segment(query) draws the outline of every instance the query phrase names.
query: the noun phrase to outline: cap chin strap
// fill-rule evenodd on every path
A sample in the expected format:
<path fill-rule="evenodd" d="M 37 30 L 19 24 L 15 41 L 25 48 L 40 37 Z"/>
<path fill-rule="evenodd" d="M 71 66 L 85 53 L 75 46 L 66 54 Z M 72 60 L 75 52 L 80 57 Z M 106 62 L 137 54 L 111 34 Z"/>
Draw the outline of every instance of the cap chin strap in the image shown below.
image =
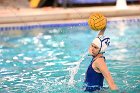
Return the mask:
<path fill-rule="evenodd" d="M 101 43 L 101 46 L 97 55 L 96 56 L 100 53 L 102 46 L 102 40 L 98 37 Z"/>
<path fill-rule="evenodd" d="M 106 38 L 102 40 L 101 40 L 98 36 L 97 39 L 98 37 L 101 43 L 101 46 L 97 55 L 101 52 L 102 44 L 102 43 L 105 39 L 109 39 L 110 38 Z M 110 41 L 109 43 L 106 45 L 109 45 Z M 104 53 L 106 52 L 102 52 L 102 54 Z"/>

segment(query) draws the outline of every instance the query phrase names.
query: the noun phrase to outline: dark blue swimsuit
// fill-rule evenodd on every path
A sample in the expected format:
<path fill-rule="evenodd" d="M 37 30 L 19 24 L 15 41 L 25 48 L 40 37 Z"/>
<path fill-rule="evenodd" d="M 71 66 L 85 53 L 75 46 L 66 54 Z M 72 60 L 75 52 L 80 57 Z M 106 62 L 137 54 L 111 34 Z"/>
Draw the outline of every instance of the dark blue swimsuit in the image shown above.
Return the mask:
<path fill-rule="evenodd" d="M 85 91 L 92 92 L 98 90 L 100 90 L 103 86 L 103 82 L 104 78 L 102 74 L 103 73 L 97 73 L 92 67 L 92 63 L 97 59 L 93 60 L 95 59 L 93 58 L 87 70 L 85 79 L 84 83 L 85 81 L 85 85 L 84 88 L 85 86 Z M 102 55 L 101 57 L 98 58 L 104 58 L 105 59 Z"/>

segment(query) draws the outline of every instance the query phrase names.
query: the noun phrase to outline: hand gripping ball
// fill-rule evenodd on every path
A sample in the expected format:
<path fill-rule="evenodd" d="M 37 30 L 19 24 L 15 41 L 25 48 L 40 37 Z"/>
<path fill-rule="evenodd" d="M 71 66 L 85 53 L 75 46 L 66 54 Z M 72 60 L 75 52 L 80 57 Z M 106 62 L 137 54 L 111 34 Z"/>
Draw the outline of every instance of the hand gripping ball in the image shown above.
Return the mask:
<path fill-rule="evenodd" d="M 88 24 L 92 30 L 97 31 L 101 30 L 106 26 L 107 20 L 105 16 L 103 14 L 99 13 L 95 13 L 91 14 L 88 20 Z"/>

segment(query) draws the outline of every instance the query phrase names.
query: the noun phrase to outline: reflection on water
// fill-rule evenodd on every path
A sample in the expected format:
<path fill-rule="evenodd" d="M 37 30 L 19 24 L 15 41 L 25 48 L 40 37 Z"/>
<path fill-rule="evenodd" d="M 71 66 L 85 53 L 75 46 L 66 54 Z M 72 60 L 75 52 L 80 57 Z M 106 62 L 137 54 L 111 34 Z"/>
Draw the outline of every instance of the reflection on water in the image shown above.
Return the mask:
<path fill-rule="evenodd" d="M 97 32 L 92 31 L 86 26 L 74 26 L 72 27 L 59 27 L 40 29 L 40 28 L 27 31 L 28 30 L 22 31 L 9 31 L 1 32 L 0 35 L 1 39 L 0 40 L 0 91 L 2 93 L 84 93 L 82 87 L 86 70 L 92 58 L 86 54 L 88 48 L 93 39 L 97 34 Z M 138 40 L 140 33 L 139 29 L 140 23 L 136 22 L 135 24 L 130 22 L 126 23 L 122 22 L 113 23 L 109 24 L 106 31 L 106 35 L 110 36 L 111 40 L 111 45 L 105 55 L 107 60 L 107 64 L 116 83 L 120 89 L 120 90 L 125 91 L 128 93 L 139 93 L 140 89 L 140 74 L 139 70 L 140 66 L 139 60 L 140 62 L 140 41 Z M 105 92 L 111 92 L 108 88 Z M 105 81 L 105 86 L 108 86 L 106 82 Z"/>

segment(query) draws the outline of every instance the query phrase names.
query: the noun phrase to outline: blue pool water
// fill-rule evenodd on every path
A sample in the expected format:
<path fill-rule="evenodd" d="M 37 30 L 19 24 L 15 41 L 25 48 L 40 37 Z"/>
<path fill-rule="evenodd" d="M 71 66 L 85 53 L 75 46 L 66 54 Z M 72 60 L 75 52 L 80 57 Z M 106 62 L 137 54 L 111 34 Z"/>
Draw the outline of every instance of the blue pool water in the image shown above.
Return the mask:
<path fill-rule="evenodd" d="M 20 29 L 20 27 L 7 28 L 5 32 L 5 28 L 1 28 L 0 37 L 0 93 L 84 93 L 82 87 L 86 70 L 91 60 L 91 56 L 87 56 L 87 51 L 89 46 L 93 39 L 97 34 L 97 32 L 91 31 L 87 25 L 87 23 L 83 23 L 79 24 L 73 25 L 42 26 L 37 26 L 36 28 L 32 27 L 28 28 Z M 140 38 L 140 22 L 138 21 L 132 22 L 135 20 L 131 20 L 127 21 L 116 21 L 108 22 L 108 26 L 106 32 L 105 32 L 107 36 L 110 36 L 111 40 L 111 45 L 108 50 L 105 54 L 106 58 L 106 62 L 115 82 L 121 91 L 125 91 L 128 93 L 140 93 L 140 43 L 139 36 Z M 111 93 L 111 90 L 107 89 L 104 93 Z M 105 80 L 104 84 L 106 88 L 108 86 Z M 15 30 L 9 30 L 13 28 Z"/>

